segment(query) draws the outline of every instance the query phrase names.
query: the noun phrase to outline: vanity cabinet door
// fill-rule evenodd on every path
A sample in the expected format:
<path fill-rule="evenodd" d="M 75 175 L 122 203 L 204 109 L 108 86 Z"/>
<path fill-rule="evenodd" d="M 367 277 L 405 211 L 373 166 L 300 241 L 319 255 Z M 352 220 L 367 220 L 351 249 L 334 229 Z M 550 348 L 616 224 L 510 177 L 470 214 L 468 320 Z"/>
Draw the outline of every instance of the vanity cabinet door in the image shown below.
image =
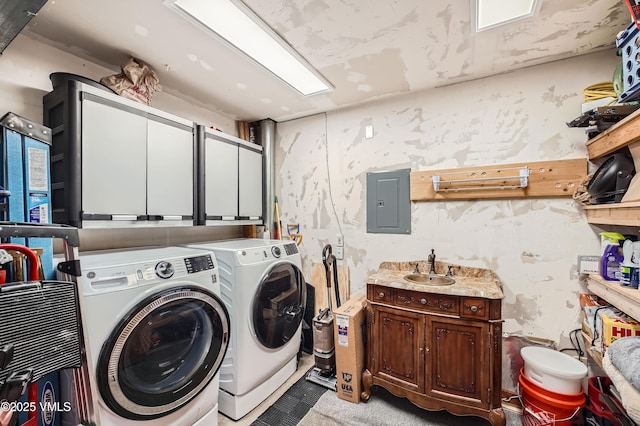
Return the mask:
<path fill-rule="evenodd" d="M 424 352 L 425 342 L 425 316 L 421 314 L 375 306 L 374 311 L 373 355 L 372 364 L 373 375 L 402 387 L 416 392 L 423 393 L 425 388 Z"/>
<path fill-rule="evenodd" d="M 458 400 L 468 406 L 488 407 L 489 401 L 489 379 L 492 374 L 489 357 L 489 327 L 487 323 L 442 317 L 429 316 L 427 320 L 427 338 L 429 350 L 427 362 L 426 394 L 454 402 Z"/>

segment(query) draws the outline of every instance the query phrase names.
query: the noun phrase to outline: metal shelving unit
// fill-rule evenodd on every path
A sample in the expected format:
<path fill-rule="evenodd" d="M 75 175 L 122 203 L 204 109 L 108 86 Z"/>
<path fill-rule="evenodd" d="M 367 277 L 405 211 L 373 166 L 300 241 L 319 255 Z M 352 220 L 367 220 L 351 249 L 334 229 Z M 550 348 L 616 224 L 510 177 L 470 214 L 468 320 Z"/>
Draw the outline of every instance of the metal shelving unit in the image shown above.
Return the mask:
<path fill-rule="evenodd" d="M 0 238 L 53 238 L 62 240 L 65 260 L 59 264 L 58 269 L 62 274 L 61 280 L 77 283 L 80 275 L 79 247 L 80 241 L 77 227 L 55 224 L 48 224 L 13 222 L 0 221 Z M 96 425 L 94 401 L 92 396 L 90 379 L 84 347 L 84 336 L 81 331 L 80 336 L 82 363 L 81 367 L 73 369 L 73 377 L 75 384 L 76 408 L 81 425 Z M 84 321 L 79 312 L 80 330 L 84 330 Z M 80 311 L 82 311 L 81 302 L 80 298 L 79 303 Z"/>

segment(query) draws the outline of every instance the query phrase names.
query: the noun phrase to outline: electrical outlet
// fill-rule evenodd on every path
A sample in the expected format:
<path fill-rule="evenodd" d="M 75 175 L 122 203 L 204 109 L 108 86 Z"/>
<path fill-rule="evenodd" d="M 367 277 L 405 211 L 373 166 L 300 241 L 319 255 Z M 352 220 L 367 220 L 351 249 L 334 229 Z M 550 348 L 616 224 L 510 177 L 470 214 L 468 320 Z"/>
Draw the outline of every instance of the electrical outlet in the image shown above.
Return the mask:
<path fill-rule="evenodd" d="M 335 249 L 335 255 L 336 259 L 341 260 L 343 259 L 344 255 L 344 248 L 341 246 L 337 246 Z"/>
<path fill-rule="evenodd" d="M 345 246 L 344 245 L 344 239 L 342 234 L 338 234 L 336 235 L 337 239 L 336 246 L 341 247 Z"/>

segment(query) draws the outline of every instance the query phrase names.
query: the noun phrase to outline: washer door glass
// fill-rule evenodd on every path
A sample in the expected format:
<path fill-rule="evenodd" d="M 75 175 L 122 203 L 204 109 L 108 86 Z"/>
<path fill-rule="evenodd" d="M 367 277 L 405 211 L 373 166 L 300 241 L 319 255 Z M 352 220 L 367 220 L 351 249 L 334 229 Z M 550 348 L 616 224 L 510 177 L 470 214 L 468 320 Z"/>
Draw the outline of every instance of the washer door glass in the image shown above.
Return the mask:
<path fill-rule="evenodd" d="M 301 270 L 291 263 L 280 263 L 269 269 L 265 277 L 259 285 L 255 294 L 253 304 L 253 326 L 260 343 L 266 347 L 274 349 L 282 347 L 293 338 L 302 320 L 304 308 L 306 285 Z"/>
<path fill-rule="evenodd" d="M 229 336 L 229 315 L 221 300 L 214 294 L 201 288 L 189 287 L 178 287 L 161 292 L 141 302 L 118 326 L 103 346 L 98 363 L 97 380 L 99 389 L 104 400 L 113 411 L 124 418 L 142 420 L 157 418 L 179 409 L 199 393 L 215 376 L 226 353 Z"/>

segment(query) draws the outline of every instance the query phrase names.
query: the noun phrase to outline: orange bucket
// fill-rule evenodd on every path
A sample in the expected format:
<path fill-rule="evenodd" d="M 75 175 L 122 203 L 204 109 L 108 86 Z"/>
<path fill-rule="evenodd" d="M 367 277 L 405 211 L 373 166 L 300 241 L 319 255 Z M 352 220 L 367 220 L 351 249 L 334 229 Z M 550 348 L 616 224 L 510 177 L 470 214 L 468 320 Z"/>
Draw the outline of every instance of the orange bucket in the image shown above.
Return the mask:
<path fill-rule="evenodd" d="M 524 426 L 537 426 L 550 425 L 567 426 L 582 425 L 582 408 L 585 406 L 586 400 L 584 393 L 572 394 L 561 394 L 548 390 L 537 385 L 528 379 L 521 370 L 519 378 L 519 384 L 521 392 L 521 399 L 523 407 L 523 413 L 522 420 Z"/>

